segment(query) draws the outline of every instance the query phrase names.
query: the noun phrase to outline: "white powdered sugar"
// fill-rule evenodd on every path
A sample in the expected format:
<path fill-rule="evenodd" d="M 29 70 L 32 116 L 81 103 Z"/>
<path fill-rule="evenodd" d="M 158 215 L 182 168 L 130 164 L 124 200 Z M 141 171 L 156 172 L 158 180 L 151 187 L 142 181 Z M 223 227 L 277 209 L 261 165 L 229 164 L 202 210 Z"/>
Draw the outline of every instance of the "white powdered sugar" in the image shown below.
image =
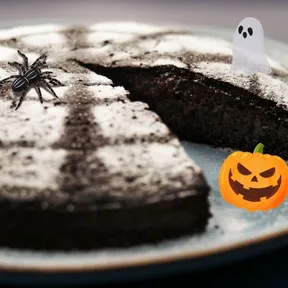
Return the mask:
<path fill-rule="evenodd" d="M 63 34 L 55 32 L 49 32 L 51 33 L 47 33 L 32 35 L 22 37 L 21 40 L 25 45 L 30 46 L 37 48 L 39 47 L 40 48 L 47 47 L 54 50 L 58 49 L 62 49 L 68 50 L 67 40 L 65 36 Z"/>
<path fill-rule="evenodd" d="M 128 59 L 130 60 L 131 54 L 126 52 L 116 52 L 118 53 L 114 53 L 110 60 L 111 62 L 115 61 L 119 61 L 123 60 Z"/>
<path fill-rule="evenodd" d="M 86 75 L 86 79 L 87 79 L 89 84 L 105 85 L 109 85 L 113 84 L 111 79 L 108 78 L 104 76 L 97 74 L 93 72 L 88 72 L 84 75 Z M 78 73 L 78 75 L 77 78 L 79 75 Z"/>
<path fill-rule="evenodd" d="M 234 85 L 239 86 L 245 89 L 249 89 L 250 85 L 249 77 L 243 72 L 239 70 L 235 71 L 231 71 L 231 64 L 224 63 L 210 62 L 201 62 L 196 64 L 193 70 L 194 72 L 203 74 L 204 75 L 211 78 L 219 80 L 226 81 Z"/>
<path fill-rule="evenodd" d="M 4 79 L 9 77 L 15 73 L 15 70 L 10 66 L 7 67 L 7 66 L 4 68 L 0 68 L 0 80 Z M 0 88 L 1 90 L 1 86 Z"/>
<path fill-rule="evenodd" d="M 54 24 L 47 24 L 45 25 L 25 26 L 10 28 L 2 30 L 0 30 L 0 40 L 4 40 L 21 36 L 29 35 L 46 33 L 53 32 L 59 32 L 64 30 L 68 27 L 67 26 Z"/>
<path fill-rule="evenodd" d="M 198 172 L 198 168 L 193 166 L 193 162 L 187 161 L 187 155 L 180 149 L 178 145 L 174 146 L 169 144 L 152 143 L 150 144 L 136 144 L 126 145 L 108 146 L 98 149 L 95 153 L 95 157 L 101 161 L 109 171 L 110 175 L 109 187 L 119 190 L 119 183 L 124 180 L 125 177 L 131 177 L 135 180 L 132 182 L 124 183 L 128 186 L 140 185 L 143 189 L 146 185 L 147 188 L 145 193 L 151 197 L 149 202 L 153 202 L 155 200 L 159 200 L 159 188 L 168 186 L 170 188 L 179 189 L 183 188 L 183 183 L 191 183 L 191 169 Z M 152 195 L 156 195 L 158 199 L 154 199 Z M 123 176 L 123 169 L 125 169 L 125 172 Z M 189 191 L 190 194 L 194 192 Z"/>
<path fill-rule="evenodd" d="M 125 145 L 121 145 L 99 148 L 96 153 L 97 157 L 104 161 L 105 166 L 109 168 L 112 173 L 118 173 L 122 171 L 123 167 L 133 170 L 137 170 L 137 164 L 144 163 L 144 166 L 139 166 L 143 169 L 151 167 L 159 169 L 163 169 L 167 171 L 169 167 L 177 170 L 178 166 L 174 167 L 175 163 L 173 159 L 173 154 L 179 155 L 178 147 L 168 144 L 152 143 L 145 145 L 137 144 Z M 126 153 L 127 149 L 130 153 Z M 180 170 L 183 171 L 181 166 Z"/>
<path fill-rule="evenodd" d="M 5 62 L 12 61 L 18 58 L 19 54 L 18 56 L 17 50 L 9 47 L 0 46 L 0 60 L 1 62 Z"/>
<path fill-rule="evenodd" d="M 259 74 L 258 72 L 258 82 L 260 86 L 262 92 L 260 96 L 264 95 L 263 96 L 263 98 L 270 99 L 277 103 L 279 105 L 284 105 L 284 109 L 288 110 L 288 85 L 278 79 L 272 78 L 265 74 Z"/>
<path fill-rule="evenodd" d="M 155 48 L 159 42 L 159 40 L 155 39 L 139 39 L 135 44 L 140 48 L 140 52 L 141 50 L 148 51 L 155 51 Z M 130 48 L 133 49 L 133 47 Z"/>
<path fill-rule="evenodd" d="M 232 47 L 230 43 L 222 39 L 204 36 L 184 35 L 167 35 L 162 37 L 158 44 L 155 48 L 156 51 L 160 53 L 171 53 L 187 51 L 196 52 L 200 54 L 217 54 L 232 55 Z"/>
<path fill-rule="evenodd" d="M 0 149 L 0 186 L 6 186 L 42 189 L 48 189 L 56 190 L 58 185 L 56 180 L 59 174 L 59 168 L 64 162 L 67 151 L 63 150 L 55 150 L 49 149 L 40 150 L 33 148 L 10 148 L 6 149 Z"/>
<path fill-rule="evenodd" d="M 104 76 L 95 73 L 88 70 L 87 72 L 83 73 L 74 73 L 64 72 L 60 69 L 50 68 L 46 71 L 50 71 L 54 73 L 50 76 L 60 81 L 63 85 L 83 84 L 90 85 L 110 85 L 112 84 L 112 80 Z M 41 71 L 45 72 L 45 69 Z M 1 74 L 1 69 L 0 72 Z"/>
<path fill-rule="evenodd" d="M 149 61 L 144 61 L 140 60 L 142 61 L 135 60 L 137 61 L 132 61 L 131 64 L 131 66 L 137 67 L 142 66 L 151 66 L 151 62 Z"/>
<path fill-rule="evenodd" d="M 78 49 L 74 51 L 68 53 L 67 55 L 71 55 L 70 59 L 71 58 L 74 58 L 80 61 L 85 62 L 92 61 L 92 58 L 94 63 L 97 61 L 99 63 L 105 63 L 109 58 L 109 54 L 113 52 L 112 51 L 110 45 L 106 45 L 101 47 L 85 48 Z"/>
<path fill-rule="evenodd" d="M 256 79 L 259 85 L 261 92 L 259 96 L 267 99 L 272 100 L 279 105 L 280 104 L 286 106 L 288 105 L 288 85 L 280 80 L 272 77 L 268 75 L 261 73 L 256 73 L 254 76 L 248 76 L 243 72 L 239 70 L 231 71 L 231 64 L 221 63 L 216 63 L 200 62 L 194 67 L 193 72 L 200 73 L 208 77 L 230 83 L 238 87 L 243 88 L 249 90 L 251 83 L 252 77 Z"/>
<path fill-rule="evenodd" d="M 288 69 L 278 62 L 268 57 L 267 58 L 267 59 L 271 67 L 272 68 L 276 70 L 278 70 L 286 74 L 288 74 Z"/>
<path fill-rule="evenodd" d="M 127 137 L 127 138 L 135 136 L 148 136 L 152 133 L 158 136 L 167 135 L 169 132 L 168 128 L 160 121 L 158 116 L 152 112 L 146 109 L 149 106 L 141 102 L 133 102 L 121 103 L 113 103 L 109 105 L 98 106 L 94 108 L 94 116 L 104 135 L 108 138 L 114 139 L 116 137 Z"/>
<path fill-rule="evenodd" d="M 96 32 L 91 32 L 87 34 L 86 40 L 89 44 L 94 45 L 98 43 L 102 43 L 101 44 L 106 41 L 110 41 L 114 43 L 122 43 L 133 40 L 135 37 L 135 35 L 134 34 L 124 33 L 110 32 L 110 31 L 105 32 L 99 31 L 94 31 Z"/>
<path fill-rule="evenodd" d="M 86 89 L 87 91 L 92 93 L 94 98 L 103 100 L 106 99 L 108 100 L 120 98 L 128 100 L 127 99 L 128 91 L 126 90 L 122 87 L 121 86 L 113 87 L 109 85 L 98 85 L 96 86 L 90 86 L 86 87 Z"/>
<path fill-rule="evenodd" d="M 24 103 L 30 100 L 33 101 L 38 101 L 39 98 L 36 90 L 32 87 L 27 93 L 25 97 L 25 99 L 21 105 L 21 106 L 26 104 Z M 53 89 L 58 97 L 59 97 L 59 99 L 63 98 L 67 92 L 69 90 L 70 86 L 60 86 L 56 87 L 53 87 Z M 44 102 L 51 102 L 51 100 L 55 100 L 55 98 L 48 90 L 41 88 L 40 87 Z"/>
<path fill-rule="evenodd" d="M 10 101 L 0 101 L 0 139 L 3 144 L 8 144 L 12 142 L 26 141 L 35 143 L 35 147 L 48 147 L 59 140 L 64 130 L 64 122 L 65 118 L 68 114 L 68 108 L 61 106 L 54 106 L 53 103 L 46 103 L 42 105 L 36 97 L 36 101 L 29 101 L 28 99 L 22 102 L 21 108 L 16 111 L 10 108 L 11 104 Z"/>
<path fill-rule="evenodd" d="M 93 32 L 93 30 L 97 30 L 105 32 L 111 32 L 116 33 L 114 32 L 125 33 L 132 33 L 138 35 L 154 33 L 157 33 L 167 31 L 167 27 L 161 27 L 153 25 L 141 23 L 133 22 L 106 22 L 102 23 L 97 23 L 91 26 L 90 28 Z"/>
<path fill-rule="evenodd" d="M 9 48 L 11 47 L 0 46 L 0 62 L 6 62 L 4 63 L 17 61 L 18 62 L 23 63 L 23 58 L 17 53 L 17 49 Z M 25 53 L 25 55 L 28 57 L 29 63 L 30 66 L 40 55 L 36 53 Z M 17 70 L 16 67 L 15 70 Z"/>
<path fill-rule="evenodd" d="M 175 60 L 168 58 L 164 59 L 166 58 L 161 58 L 155 61 L 155 62 L 150 65 L 152 66 L 156 66 L 167 65 L 171 65 L 175 66 L 179 68 L 187 68 L 187 64 L 182 63 L 181 61 Z"/>

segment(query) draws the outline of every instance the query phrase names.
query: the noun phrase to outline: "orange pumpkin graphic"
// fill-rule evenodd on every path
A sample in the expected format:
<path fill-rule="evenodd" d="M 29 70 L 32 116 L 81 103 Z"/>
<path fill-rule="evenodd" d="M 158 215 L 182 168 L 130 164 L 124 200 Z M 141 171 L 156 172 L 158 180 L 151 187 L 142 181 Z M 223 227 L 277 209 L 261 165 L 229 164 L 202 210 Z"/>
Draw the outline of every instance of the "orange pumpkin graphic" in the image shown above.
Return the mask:
<path fill-rule="evenodd" d="M 272 208 L 275 208 L 282 204 L 287 194 L 288 182 L 288 167 L 283 159 L 275 155 L 263 154 L 264 145 L 260 143 L 255 148 L 253 153 L 237 151 L 228 156 L 222 164 L 219 175 L 219 186 L 220 192 L 225 201 L 239 208 L 244 208 L 252 212 L 253 211 L 260 210 L 265 211 Z"/>

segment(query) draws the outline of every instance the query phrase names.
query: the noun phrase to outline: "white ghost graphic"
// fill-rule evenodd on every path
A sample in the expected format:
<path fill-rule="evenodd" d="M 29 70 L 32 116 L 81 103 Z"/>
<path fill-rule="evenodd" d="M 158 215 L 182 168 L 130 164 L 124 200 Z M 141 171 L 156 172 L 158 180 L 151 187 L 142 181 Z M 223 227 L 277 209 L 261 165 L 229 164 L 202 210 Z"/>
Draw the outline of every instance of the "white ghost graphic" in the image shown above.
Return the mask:
<path fill-rule="evenodd" d="M 239 69 L 250 75 L 259 72 L 266 74 L 270 74 L 271 68 L 269 63 L 265 54 L 264 41 L 264 31 L 262 25 L 259 20 L 251 17 L 247 17 L 240 22 L 235 31 L 233 38 L 233 58 L 231 68 L 233 70 Z"/>

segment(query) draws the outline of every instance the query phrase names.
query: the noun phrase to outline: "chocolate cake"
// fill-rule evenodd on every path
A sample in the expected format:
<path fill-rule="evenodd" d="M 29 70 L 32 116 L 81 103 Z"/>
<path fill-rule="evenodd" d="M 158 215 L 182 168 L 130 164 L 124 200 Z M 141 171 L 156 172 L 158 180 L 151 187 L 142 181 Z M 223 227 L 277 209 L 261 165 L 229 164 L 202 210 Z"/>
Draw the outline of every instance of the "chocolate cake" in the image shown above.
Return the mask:
<path fill-rule="evenodd" d="M 0 88 L 0 223 L 1 227 L 0 246 L 44 250 L 97 249 L 105 247 L 123 247 L 160 241 L 204 232 L 211 214 L 208 198 L 210 189 L 202 170 L 186 154 L 179 141 L 183 139 L 217 146 L 252 150 L 257 142 L 268 143 L 266 151 L 276 153 L 283 157 L 287 156 L 286 142 L 287 86 L 288 73 L 285 67 L 272 60 L 273 75 L 256 74 L 249 76 L 237 71 L 230 72 L 231 54 L 231 44 L 223 40 L 179 30 L 135 23 L 98 23 L 94 25 L 82 27 L 51 25 L 12 28 L 0 31 L 0 79 L 15 74 L 15 70 L 8 65 L 9 61 L 21 61 L 16 49 L 25 53 L 29 58 L 30 63 L 42 54 L 47 52 L 49 69 L 65 86 L 54 88 L 59 98 L 55 100 L 47 91 L 43 92 L 44 104 L 40 105 L 36 91 L 29 91 L 19 110 L 14 111 L 15 99 L 9 84 Z"/>

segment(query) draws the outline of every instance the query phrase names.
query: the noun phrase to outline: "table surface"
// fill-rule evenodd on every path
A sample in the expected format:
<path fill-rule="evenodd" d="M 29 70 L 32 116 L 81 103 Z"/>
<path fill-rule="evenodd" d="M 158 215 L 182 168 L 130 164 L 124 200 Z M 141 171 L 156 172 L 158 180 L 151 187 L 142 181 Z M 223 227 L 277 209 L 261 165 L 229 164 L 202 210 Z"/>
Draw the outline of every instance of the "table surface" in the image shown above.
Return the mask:
<path fill-rule="evenodd" d="M 288 23 L 288 2 L 276 0 L 272 1 L 259 0 L 255 1 L 251 0 L 231 1 L 220 0 L 216 1 L 154 0 L 137 1 L 127 0 L 107 0 L 103 1 L 87 0 L 51 0 L 47 1 L 39 0 L 0 0 L 0 25 L 15 25 L 25 22 L 64 22 L 73 18 L 78 23 L 102 21 L 132 20 L 150 23 L 177 23 L 216 26 L 234 29 L 242 18 L 250 16 L 260 20 L 264 28 L 265 36 L 288 43 L 288 35 L 287 31 Z M 287 270 L 288 247 L 278 251 L 242 262 L 200 272 L 181 275 L 154 281 L 154 284 L 159 285 L 168 283 L 176 286 L 185 282 L 191 287 L 196 282 L 213 287 L 241 287 L 245 286 L 250 287 L 255 285 L 262 287 L 288 287 Z M 127 286 L 134 287 L 136 283 L 132 283 Z M 140 284 L 147 286 L 152 282 Z"/>

